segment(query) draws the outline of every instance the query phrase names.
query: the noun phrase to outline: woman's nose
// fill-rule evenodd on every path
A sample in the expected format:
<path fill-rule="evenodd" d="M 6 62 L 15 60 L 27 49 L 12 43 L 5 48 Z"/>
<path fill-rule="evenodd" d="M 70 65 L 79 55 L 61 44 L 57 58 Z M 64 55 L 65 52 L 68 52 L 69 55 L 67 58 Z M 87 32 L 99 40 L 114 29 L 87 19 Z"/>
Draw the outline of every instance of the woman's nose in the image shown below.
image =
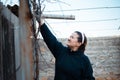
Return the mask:
<path fill-rule="evenodd" d="M 70 41 L 70 37 L 69 36 L 68 41 Z"/>

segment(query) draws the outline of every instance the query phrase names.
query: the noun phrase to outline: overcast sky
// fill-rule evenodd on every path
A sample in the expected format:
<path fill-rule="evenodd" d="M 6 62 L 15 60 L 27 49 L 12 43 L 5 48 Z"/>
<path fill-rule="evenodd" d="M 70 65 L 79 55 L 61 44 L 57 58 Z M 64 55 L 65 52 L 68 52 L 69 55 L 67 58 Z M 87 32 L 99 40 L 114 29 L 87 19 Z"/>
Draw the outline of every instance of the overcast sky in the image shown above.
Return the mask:
<path fill-rule="evenodd" d="M 66 20 L 46 19 L 46 20 L 49 25 L 49 27 L 52 31 L 57 37 L 69 37 L 71 33 L 77 30 L 78 31 L 84 32 L 89 38 L 89 36 L 91 37 L 108 36 L 120 36 L 120 0 L 45 0 L 43 4 L 45 7 L 44 13 L 48 14 L 52 14 L 69 15 L 73 15 L 75 16 L 75 20 Z M 12 5 L 19 2 L 18 0 L 3 0 L 1 1 L 5 4 L 12 4 Z"/>

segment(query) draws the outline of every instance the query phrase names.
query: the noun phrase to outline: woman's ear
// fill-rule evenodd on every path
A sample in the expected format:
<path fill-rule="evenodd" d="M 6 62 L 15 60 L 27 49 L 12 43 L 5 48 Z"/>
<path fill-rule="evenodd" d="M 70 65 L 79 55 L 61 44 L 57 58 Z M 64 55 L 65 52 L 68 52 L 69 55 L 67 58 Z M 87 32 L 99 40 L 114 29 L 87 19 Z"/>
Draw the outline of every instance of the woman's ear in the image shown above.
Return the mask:
<path fill-rule="evenodd" d="M 79 47 L 83 44 L 80 42 L 78 42 L 77 45 Z"/>

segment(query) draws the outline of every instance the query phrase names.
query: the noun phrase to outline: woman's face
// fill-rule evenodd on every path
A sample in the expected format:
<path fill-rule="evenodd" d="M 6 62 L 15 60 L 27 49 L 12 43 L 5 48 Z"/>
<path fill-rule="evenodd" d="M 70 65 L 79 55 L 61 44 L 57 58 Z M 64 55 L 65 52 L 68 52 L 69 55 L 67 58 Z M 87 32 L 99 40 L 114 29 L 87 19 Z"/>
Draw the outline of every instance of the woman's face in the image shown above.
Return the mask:
<path fill-rule="evenodd" d="M 67 46 L 70 48 L 75 48 L 76 46 L 76 48 L 80 46 L 81 44 L 81 42 L 78 42 L 78 39 L 79 35 L 78 34 L 74 32 L 74 34 L 73 32 L 69 38 L 68 37 Z"/>

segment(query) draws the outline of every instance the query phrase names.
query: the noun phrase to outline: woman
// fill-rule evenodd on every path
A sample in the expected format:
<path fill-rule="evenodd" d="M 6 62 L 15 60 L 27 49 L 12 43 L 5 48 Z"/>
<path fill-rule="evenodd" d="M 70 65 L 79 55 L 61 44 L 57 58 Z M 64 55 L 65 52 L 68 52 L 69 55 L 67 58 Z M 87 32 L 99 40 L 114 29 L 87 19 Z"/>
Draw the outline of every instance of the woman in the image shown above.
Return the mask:
<path fill-rule="evenodd" d="M 55 65 L 55 75 L 54 80 L 95 80 L 95 78 L 93 76 L 93 70 L 90 62 L 88 58 L 84 53 L 87 42 L 86 36 L 80 32 L 76 31 L 70 36 L 67 43 L 67 47 L 63 46 L 61 42 L 59 42 L 56 38 L 50 31 L 45 23 L 41 23 L 39 24 L 40 26 L 40 30 L 44 40 L 48 47 L 52 53 L 56 60 Z"/>

